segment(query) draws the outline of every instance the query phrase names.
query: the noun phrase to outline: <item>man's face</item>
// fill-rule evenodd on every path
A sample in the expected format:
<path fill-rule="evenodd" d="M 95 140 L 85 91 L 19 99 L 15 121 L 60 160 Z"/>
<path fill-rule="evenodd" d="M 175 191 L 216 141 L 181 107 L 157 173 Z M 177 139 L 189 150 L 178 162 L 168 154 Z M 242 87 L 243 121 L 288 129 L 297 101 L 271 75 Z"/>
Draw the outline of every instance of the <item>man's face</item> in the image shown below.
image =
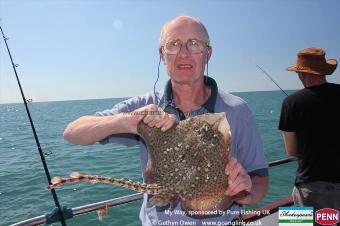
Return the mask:
<path fill-rule="evenodd" d="M 174 21 L 169 24 L 164 36 L 164 44 L 173 41 L 178 41 L 183 44 L 180 50 L 177 54 L 168 54 L 163 50 L 161 53 L 169 75 L 174 82 L 189 85 L 193 84 L 201 78 L 203 78 L 204 71 L 205 69 L 205 65 L 211 54 L 211 49 L 206 47 L 202 52 L 198 53 L 190 53 L 186 46 L 187 40 L 196 40 L 203 41 L 205 44 L 207 41 L 205 36 L 200 25 L 192 21 L 191 20 L 180 20 Z"/>

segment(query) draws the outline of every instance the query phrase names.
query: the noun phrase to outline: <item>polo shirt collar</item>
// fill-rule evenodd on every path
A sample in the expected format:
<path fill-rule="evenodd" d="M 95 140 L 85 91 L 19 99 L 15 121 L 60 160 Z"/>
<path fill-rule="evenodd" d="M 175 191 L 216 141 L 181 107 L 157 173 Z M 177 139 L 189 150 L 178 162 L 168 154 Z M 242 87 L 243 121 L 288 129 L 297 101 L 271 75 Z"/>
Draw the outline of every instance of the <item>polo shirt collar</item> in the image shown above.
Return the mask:
<path fill-rule="evenodd" d="M 218 90 L 217 84 L 215 80 L 213 78 L 206 76 L 204 76 L 204 84 L 211 87 L 211 94 L 209 98 L 207 100 L 202 106 L 204 108 L 209 112 L 212 113 L 214 113 L 214 109 L 216 101 Z M 166 85 L 164 91 L 164 97 L 163 95 L 164 101 L 162 107 L 164 109 L 169 106 L 173 108 L 177 108 L 176 107 L 173 101 L 172 85 L 171 80 L 169 80 Z"/>

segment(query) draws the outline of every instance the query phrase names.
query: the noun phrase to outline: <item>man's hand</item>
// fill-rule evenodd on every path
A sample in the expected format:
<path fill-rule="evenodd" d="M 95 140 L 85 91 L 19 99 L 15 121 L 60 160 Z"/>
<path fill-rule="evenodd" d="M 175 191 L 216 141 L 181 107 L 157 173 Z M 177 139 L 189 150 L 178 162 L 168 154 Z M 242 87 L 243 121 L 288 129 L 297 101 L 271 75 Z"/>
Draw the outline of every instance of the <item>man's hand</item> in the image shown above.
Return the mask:
<path fill-rule="evenodd" d="M 226 167 L 225 171 L 228 176 L 228 183 L 229 185 L 227 190 L 226 191 L 226 195 L 229 196 L 234 196 L 243 191 L 246 191 L 246 194 L 250 192 L 252 188 L 252 182 L 250 177 L 247 172 L 243 167 L 235 158 L 230 155 L 229 157 L 229 161 Z"/>
<path fill-rule="evenodd" d="M 136 134 L 137 132 L 137 128 L 138 124 L 141 120 L 150 127 L 154 127 L 161 128 L 161 131 L 165 131 L 172 127 L 173 125 L 176 121 L 176 116 L 172 114 L 169 114 L 163 111 L 161 108 L 154 104 L 150 104 L 150 105 L 145 106 L 132 112 L 129 120 L 133 128 L 132 129 Z"/>
<path fill-rule="evenodd" d="M 229 185 L 227 189 L 225 195 L 233 197 L 234 201 L 240 204 L 254 204 L 261 200 L 266 194 L 268 190 L 268 176 L 254 176 L 250 177 L 246 170 L 243 167 L 235 158 L 229 155 L 229 161 L 226 167 L 225 171 L 228 176 Z"/>

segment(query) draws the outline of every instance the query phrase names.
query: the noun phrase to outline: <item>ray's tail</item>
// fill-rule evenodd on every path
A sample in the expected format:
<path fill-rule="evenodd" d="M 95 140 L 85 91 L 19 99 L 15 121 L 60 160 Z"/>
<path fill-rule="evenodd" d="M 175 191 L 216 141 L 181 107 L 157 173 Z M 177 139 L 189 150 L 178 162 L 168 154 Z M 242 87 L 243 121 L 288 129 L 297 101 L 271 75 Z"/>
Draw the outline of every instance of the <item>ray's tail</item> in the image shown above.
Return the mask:
<path fill-rule="evenodd" d="M 66 178 L 56 177 L 52 178 L 51 182 L 52 184 L 48 186 L 47 185 L 47 189 L 52 189 L 64 184 L 79 182 L 83 182 L 82 181 L 94 184 L 95 183 L 103 183 L 112 184 L 127 188 L 135 191 L 140 192 L 146 193 L 154 195 L 161 193 L 161 188 L 159 185 L 155 184 L 147 184 L 138 182 L 134 182 L 129 180 L 113 178 L 106 177 L 94 175 L 83 175 L 77 172 L 74 172 L 70 174 L 70 178 Z"/>

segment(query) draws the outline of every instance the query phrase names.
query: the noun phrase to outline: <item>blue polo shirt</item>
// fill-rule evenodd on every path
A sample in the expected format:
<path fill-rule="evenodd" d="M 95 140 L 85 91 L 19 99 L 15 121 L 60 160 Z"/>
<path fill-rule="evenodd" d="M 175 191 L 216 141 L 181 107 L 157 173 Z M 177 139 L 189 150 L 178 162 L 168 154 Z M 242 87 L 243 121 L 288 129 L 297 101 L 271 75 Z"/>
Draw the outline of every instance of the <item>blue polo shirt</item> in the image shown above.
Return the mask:
<path fill-rule="evenodd" d="M 205 85 L 211 86 L 211 95 L 203 105 L 192 111 L 186 116 L 177 108 L 172 100 L 172 90 L 171 81 L 169 80 L 163 92 L 150 92 L 141 96 L 137 96 L 117 104 L 111 109 L 96 113 L 97 116 L 107 116 L 117 114 L 123 112 L 131 112 L 144 106 L 150 104 L 155 104 L 161 107 L 165 112 L 176 115 L 178 121 L 186 118 L 206 113 L 212 113 L 225 112 L 230 126 L 232 137 L 231 155 L 238 160 L 251 176 L 268 176 L 268 163 L 264 155 L 261 138 L 259 132 L 256 127 L 254 119 L 248 106 L 242 99 L 229 93 L 219 90 L 215 81 L 209 77 L 205 77 Z M 208 224 L 213 222 L 217 225 L 224 225 L 239 216 L 241 207 L 235 203 L 223 212 L 224 216 L 212 216 L 205 218 L 194 218 L 189 216 L 182 210 L 180 201 L 172 211 L 168 207 L 160 207 L 154 206 L 148 202 L 148 195 L 144 193 L 144 199 L 140 213 L 140 219 L 143 226 L 158 225 L 201 225 Z M 144 179 L 145 177 L 145 172 L 148 156 L 147 148 L 142 138 L 137 135 L 131 134 L 114 134 L 100 141 L 101 144 L 114 143 L 122 144 L 128 146 L 139 145 L 140 151 L 141 167 Z"/>

